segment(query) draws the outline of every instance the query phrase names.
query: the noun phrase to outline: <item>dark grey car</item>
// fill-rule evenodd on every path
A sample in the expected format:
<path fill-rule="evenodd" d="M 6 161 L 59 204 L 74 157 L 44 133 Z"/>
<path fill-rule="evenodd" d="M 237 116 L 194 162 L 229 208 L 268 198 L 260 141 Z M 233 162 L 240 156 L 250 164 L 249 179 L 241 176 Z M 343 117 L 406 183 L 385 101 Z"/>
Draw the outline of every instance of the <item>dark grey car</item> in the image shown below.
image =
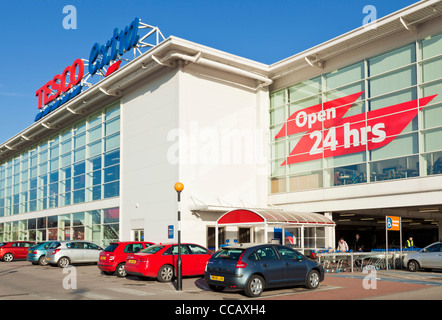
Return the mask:
<path fill-rule="evenodd" d="M 255 245 L 257 244 L 251 244 L 247 245 L 238 245 L 226 247 L 216 252 L 209 260 L 207 264 L 204 277 L 206 282 L 213 291 L 222 291 L 225 287 L 243 289 L 246 295 L 252 297 L 256 297 L 260 296 L 265 288 L 283 287 L 293 285 L 304 285 L 310 289 L 316 289 L 320 282 L 324 280 L 324 271 L 322 266 L 315 261 L 308 258 L 292 248 L 283 245 L 267 244 Z"/>

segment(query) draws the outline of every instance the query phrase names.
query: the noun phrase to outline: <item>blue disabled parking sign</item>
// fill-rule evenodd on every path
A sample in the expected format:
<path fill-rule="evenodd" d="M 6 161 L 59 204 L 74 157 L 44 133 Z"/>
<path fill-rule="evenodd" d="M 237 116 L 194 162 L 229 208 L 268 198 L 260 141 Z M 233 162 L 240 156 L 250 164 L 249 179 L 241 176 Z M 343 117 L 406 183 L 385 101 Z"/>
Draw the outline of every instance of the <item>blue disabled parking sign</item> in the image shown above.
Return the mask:
<path fill-rule="evenodd" d="M 174 226 L 172 225 L 168 225 L 168 239 L 173 239 L 174 237 Z"/>

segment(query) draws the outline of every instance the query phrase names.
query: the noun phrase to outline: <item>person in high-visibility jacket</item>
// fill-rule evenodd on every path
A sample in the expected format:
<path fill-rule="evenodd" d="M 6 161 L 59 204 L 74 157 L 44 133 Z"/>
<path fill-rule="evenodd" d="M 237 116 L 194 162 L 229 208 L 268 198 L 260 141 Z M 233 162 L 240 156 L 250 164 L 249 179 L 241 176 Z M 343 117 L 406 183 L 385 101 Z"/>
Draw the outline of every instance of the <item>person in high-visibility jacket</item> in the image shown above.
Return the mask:
<path fill-rule="evenodd" d="M 413 237 L 410 236 L 408 240 L 406 242 L 405 248 L 410 248 L 414 247 Z"/>

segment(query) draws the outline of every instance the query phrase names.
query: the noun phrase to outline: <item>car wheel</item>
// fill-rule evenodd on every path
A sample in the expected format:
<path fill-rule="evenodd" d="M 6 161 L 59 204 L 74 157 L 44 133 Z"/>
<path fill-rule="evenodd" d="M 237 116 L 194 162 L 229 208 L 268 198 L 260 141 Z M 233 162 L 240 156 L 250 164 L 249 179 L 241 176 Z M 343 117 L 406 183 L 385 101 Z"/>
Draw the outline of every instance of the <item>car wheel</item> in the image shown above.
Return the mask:
<path fill-rule="evenodd" d="M 246 295 L 250 297 L 259 297 L 262 293 L 264 289 L 264 280 L 261 276 L 257 275 L 252 275 L 249 280 L 244 290 Z"/>
<path fill-rule="evenodd" d="M 38 265 L 39 264 L 43 266 L 49 265 L 48 264 L 47 260 L 46 262 L 46 258 L 44 255 L 40 257 L 38 261 Z"/>
<path fill-rule="evenodd" d="M 409 260 L 408 266 L 408 270 L 412 272 L 416 272 L 419 268 L 419 263 L 417 261 L 413 260 L 411 260 L 410 262 Z"/>
<path fill-rule="evenodd" d="M 165 265 L 160 268 L 160 269 L 157 276 L 158 281 L 163 282 L 169 282 L 172 280 L 174 273 L 174 268 L 170 265 Z"/>
<path fill-rule="evenodd" d="M 3 257 L 3 261 L 8 262 L 12 262 L 14 260 L 14 256 L 10 253 L 6 253 Z"/>
<path fill-rule="evenodd" d="M 316 270 L 311 270 L 308 275 L 306 281 L 306 287 L 309 289 L 316 289 L 319 285 L 320 281 L 319 272 Z"/>
<path fill-rule="evenodd" d="M 119 277 L 126 277 L 127 273 L 125 270 L 124 265 L 125 267 L 125 263 L 121 263 L 116 267 L 115 274 Z"/>
<path fill-rule="evenodd" d="M 64 268 L 70 265 L 70 259 L 67 257 L 61 257 L 58 261 L 57 263 L 58 267 Z"/>

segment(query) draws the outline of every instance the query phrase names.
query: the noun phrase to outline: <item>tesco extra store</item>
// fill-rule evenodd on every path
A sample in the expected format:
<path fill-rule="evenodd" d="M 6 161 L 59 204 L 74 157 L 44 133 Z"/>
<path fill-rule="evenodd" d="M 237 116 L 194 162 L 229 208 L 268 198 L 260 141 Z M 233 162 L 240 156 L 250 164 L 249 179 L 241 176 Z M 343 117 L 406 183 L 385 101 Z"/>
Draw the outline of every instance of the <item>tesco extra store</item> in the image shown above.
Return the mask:
<path fill-rule="evenodd" d="M 416 246 L 423 246 L 441 238 L 442 201 L 442 1 L 421 1 L 376 21 L 376 25 L 362 27 L 269 66 L 175 37 L 169 37 L 145 50 L 145 37 L 136 37 L 134 22 L 126 32 L 126 46 L 94 47 L 83 71 L 80 61 L 53 79 L 52 87 L 40 90 L 42 111 L 31 125 L 0 145 L 0 241 L 86 239 L 103 246 L 114 240 L 176 241 L 178 227 L 182 229 L 182 240 L 212 247 L 225 243 L 291 241 L 302 249 L 335 246 L 337 237 L 343 236 L 350 243 L 357 232 L 369 249 L 385 245 L 385 215 L 401 216 L 404 236 L 413 235 Z M 115 63 L 132 49 L 139 54 L 121 67 Z M 184 184 L 180 207 L 173 186 L 179 181 Z M 176 220 L 179 207 L 181 211 L 181 224 Z M 391 234 L 392 244 L 400 238 Z M 95 73 L 95 83 L 90 84 L 90 77 Z"/>

